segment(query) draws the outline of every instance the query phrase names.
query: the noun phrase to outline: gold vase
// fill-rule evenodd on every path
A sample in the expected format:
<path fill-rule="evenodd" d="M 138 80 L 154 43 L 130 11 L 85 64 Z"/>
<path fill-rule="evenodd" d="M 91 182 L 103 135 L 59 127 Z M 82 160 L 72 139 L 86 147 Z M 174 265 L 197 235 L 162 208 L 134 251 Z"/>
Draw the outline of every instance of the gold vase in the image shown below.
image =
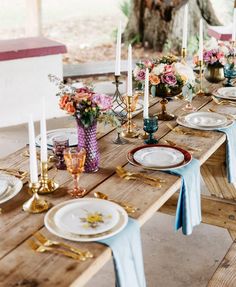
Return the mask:
<path fill-rule="evenodd" d="M 204 75 L 207 81 L 211 83 L 216 83 L 220 82 L 224 80 L 224 70 L 223 66 L 218 66 L 208 65 L 205 70 Z"/>

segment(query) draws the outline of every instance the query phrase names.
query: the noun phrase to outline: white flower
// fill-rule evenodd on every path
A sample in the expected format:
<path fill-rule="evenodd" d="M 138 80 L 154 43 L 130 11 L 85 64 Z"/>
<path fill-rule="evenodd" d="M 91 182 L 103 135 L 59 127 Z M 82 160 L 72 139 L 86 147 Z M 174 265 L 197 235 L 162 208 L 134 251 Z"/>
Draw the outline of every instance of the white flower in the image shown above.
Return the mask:
<path fill-rule="evenodd" d="M 187 79 L 187 83 L 188 82 L 193 86 L 195 82 L 195 78 L 194 73 L 192 68 L 186 64 L 185 64 L 178 62 L 179 63 L 174 63 L 176 72 Z"/>
<path fill-rule="evenodd" d="M 136 78 L 138 74 L 141 69 L 140 67 L 136 65 L 135 69 L 133 70 L 133 74 L 135 78 Z"/>
<path fill-rule="evenodd" d="M 158 76 L 164 72 L 164 70 L 165 64 L 161 63 L 160 64 L 156 66 L 152 69 L 152 73 L 153 73 Z"/>

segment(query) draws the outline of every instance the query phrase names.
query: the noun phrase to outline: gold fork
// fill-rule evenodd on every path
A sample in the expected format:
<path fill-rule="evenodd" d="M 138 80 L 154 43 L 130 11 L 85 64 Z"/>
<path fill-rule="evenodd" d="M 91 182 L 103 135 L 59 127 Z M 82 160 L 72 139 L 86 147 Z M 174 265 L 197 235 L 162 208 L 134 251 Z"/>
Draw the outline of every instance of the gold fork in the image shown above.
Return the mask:
<path fill-rule="evenodd" d="M 75 247 L 73 247 L 63 242 L 59 242 L 46 238 L 43 234 L 39 233 L 35 233 L 34 236 L 40 243 L 46 247 L 55 246 L 63 247 L 79 255 L 81 259 L 82 260 L 86 260 L 86 258 L 92 258 L 93 256 L 93 254 L 91 252 L 87 251 L 83 251 Z"/>
<path fill-rule="evenodd" d="M 227 117 L 227 116 L 234 117 L 232 118 L 236 119 L 236 115 L 234 114 L 228 114 L 216 111 L 215 109 L 209 108 L 208 111 L 213 113 L 217 113 L 223 115 Z"/>
<path fill-rule="evenodd" d="M 163 182 L 161 183 L 165 182 L 165 180 L 155 177 L 141 173 L 133 172 L 125 170 L 122 166 L 117 166 L 116 169 L 117 170 L 122 174 L 123 173 L 125 175 L 140 177 L 151 180 L 155 182 Z"/>
<path fill-rule="evenodd" d="M 28 174 L 28 172 L 15 169 L 9 168 L 0 168 L 0 171 L 2 171 L 10 174 L 19 178 L 24 179 Z"/>
<path fill-rule="evenodd" d="M 138 180 L 142 181 L 142 182 L 152 186 L 152 187 L 156 187 L 161 188 L 161 184 L 157 182 L 154 182 L 150 180 L 139 177 L 127 175 L 122 173 L 118 170 L 116 170 L 116 172 L 118 175 L 118 176 L 127 180 Z"/>
<path fill-rule="evenodd" d="M 203 133 L 200 131 L 183 131 L 180 127 L 176 127 L 174 128 L 168 123 L 166 123 L 166 126 L 174 132 L 182 135 L 187 135 L 198 136 L 206 138 L 210 138 L 211 136 L 208 134 Z"/>
<path fill-rule="evenodd" d="M 217 104 L 220 105 L 229 105 L 236 106 L 236 102 L 235 102 L 228 100 L 220 100 L 218 99 L 214 96 L 212 96 L 213 101 Z"/>
<path fill-rule="evenodd" d="M 60 249 L 56 249 L 52 247 L 48 247 L 41 245 L 40 245 L 34 241 L 33 240 L 29 240 L 28 242 L 30 247 L 35 251 L 40 253 L 49 252 L 66 256 L 67 257 L 72 258 L 76 260 L 84 261 L 85 260 L 80 258 L 82 257 L 72 252 Z"/>
<path fill-rule="evenodd" d="M 198 148 L 193 147 L 183 144 L 180 145 L 182 146 L 188 150 L 199 152 L 203 151 L 202 150 Z M 170 140 L 165 140 L 165 142 L 171 146 L 176 147 L 174 146 L 178 146 L 176 143 Z"/>

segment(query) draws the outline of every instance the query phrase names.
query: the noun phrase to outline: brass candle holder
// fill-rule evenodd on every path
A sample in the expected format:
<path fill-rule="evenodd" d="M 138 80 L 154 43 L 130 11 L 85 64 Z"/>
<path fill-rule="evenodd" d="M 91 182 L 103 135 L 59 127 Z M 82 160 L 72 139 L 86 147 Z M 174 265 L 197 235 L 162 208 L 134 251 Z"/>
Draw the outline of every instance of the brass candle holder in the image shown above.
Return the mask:
<path fill-rule="evenodd" d="M 45 200 L 39 197 L 38 192 L 38 191 L 40 187 L 40 183 L 38 182 L 36 183 L 30 183 L 29 186 L 29 193 L 33 194 L 31 198 L 23 204 L 23 210 L 30 213 L 41 213 L 48 210 L 51 206 L 52 205 Z"/>
<path fill-rule="evenodd" d="M 187 49 L 186 48 L 182 48 L 181 52 L 181 56 L 182 62 L 186 63 L 187 51 Z"/>
<path fill-rule="evenodd" d="M 59 184 L 52 179 L 49 179 L 48 174 L 48 163 L 46 162 L 41 162 L 41 178 L 39 182 L 40 186 L 38 192 L 38 194 L 48 194 L 54 192 L 59 186 Z"/>
<path fill-rule="evenodd" d="M 204 61 L 200 60 L 198 62 L 199 69 L 200 83 L 200 88 L 198 92 L 197 91 L 197 95 L 202 96 L 205 94 L 202 87 L 203 75 L 203 70 L 202 72 L 203 66 L 203 62 Z"/>
<path fill-rule="evenodd" d="M 123 131 L 123 136 L 129 138 L 133 138 L 138 136 L 140 134 L 137 131 L 133 130 L 134 124 L 132 121 L 132 107 L 133 97 L 131 96 L 126 96 L 127 108 L 127 116 L 126 131 Z"/>
<path fill-rule="evenodd" d="M 127 115 L 127 108 L 125 103 L 119 90 L 119 86 L 123 83 L 119 80 L 120 76 L 119 75 L 115 75 L 115 80 L 116 81 L 112 82 L 115 86 L 116 87 L 115 92 L 113 98 L 113 106 L 112 110 L 115 115 L 119 120 L 121 124 L 121 126 L 123 125 L 126 119 Z M 128 141 L 122 137 L 121 128 L 122 127 L 117 127 L 117 137 L 113 141 L 114 144 L 122 145 L 128 143 Z"/>

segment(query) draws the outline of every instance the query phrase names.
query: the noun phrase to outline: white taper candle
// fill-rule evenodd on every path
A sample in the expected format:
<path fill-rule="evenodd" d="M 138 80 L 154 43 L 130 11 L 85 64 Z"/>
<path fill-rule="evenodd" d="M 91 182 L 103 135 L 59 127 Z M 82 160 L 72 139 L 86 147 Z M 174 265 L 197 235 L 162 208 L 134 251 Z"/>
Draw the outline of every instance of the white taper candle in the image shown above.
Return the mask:
<path fill-rule="evenodd" d="M 232 41 L 235 41 L 236 39 L 236 8 L 234 8 L 233 17 L 232 32 Z"/>
<path fill-rule="evenodd" d="M 37 183 L 38 181 L 38 175 L 37 158 L 35 140 L 35 133 L 33 119 L 31 114 L 29 120 L 28 124 L 29 142 L 30 161 L 30 179 L 31 183 Z"/>
<path fill-rule="evenodd" d="M 203 59 L 203 21 L 201 17 L 199 24 L 199 61 L 202 61 Z"/>
<path fill-rule="evenodd" d="M 116 51 L 116 55 L 115 70 L 115 74 L 116 76 L 120 76 L 120 71 L 121 55 L 121 22 L 119 22 L 117 33 Z"/>
<path fill-rule="evenodd" d="M 47 150 L 47 142 L 46 125 L 46 112 L 45 97 L 43 97 L 42 102 L 42 116 L 40 122 L 40 127 L 41 145 L 41 151 L 40 149 L 41 155 L 41 162 L 47 162 L 48 155 Z"/>
<path fill-rule="evenodd" d="M 128 51 L 128 71 L 127 88 L 127 94 L 128 96 L 132 96 L 133 95 L 132 90 L 132 48 L 131 44 L 129 44 Z"/>
<path fill-rule="evenodd" d="M 183 27 L 183 31 L 182 44 L 182 48 L 187 48 L 187 42 L 188 26 L 188 5 L 187 3 L 184 7 L 184 12 Z"/>
<path fill-rule="evenodd" d="M 143 117 L 144 119 L 149 118 L 149 72 L 148 68 L 146 68 L 145 79 L 145 85 L 144 96 L 144 100 Z"/>

